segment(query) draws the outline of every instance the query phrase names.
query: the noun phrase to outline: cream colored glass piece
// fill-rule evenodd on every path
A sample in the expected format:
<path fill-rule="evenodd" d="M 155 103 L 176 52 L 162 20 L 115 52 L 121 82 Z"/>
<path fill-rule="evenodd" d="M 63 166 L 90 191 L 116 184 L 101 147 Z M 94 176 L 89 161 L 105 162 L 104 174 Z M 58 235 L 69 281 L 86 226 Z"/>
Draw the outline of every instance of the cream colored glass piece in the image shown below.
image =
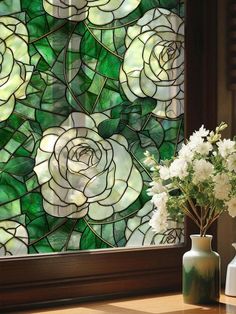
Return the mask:
<path fill-rule="evenodd" d="M 28 247 L 27 249 L 28 239 L 28 235 L 27 231 L 24 226 L 19 223 L 14 221 L 7 220 L 5 221 L 1 221 L 0 224 L 0 256 L 3 255 L 3 256 L 12 255 L 23 255 L 28 253 Z"/>

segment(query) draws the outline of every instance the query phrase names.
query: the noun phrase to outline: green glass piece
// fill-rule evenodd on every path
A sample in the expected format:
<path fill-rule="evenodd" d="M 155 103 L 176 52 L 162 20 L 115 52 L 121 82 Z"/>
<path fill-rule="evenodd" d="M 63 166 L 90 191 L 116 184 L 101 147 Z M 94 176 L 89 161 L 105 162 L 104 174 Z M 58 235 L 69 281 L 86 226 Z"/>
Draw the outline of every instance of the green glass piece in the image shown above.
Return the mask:
<path fill-rule="evenodd" d="M 50 245 L 49 241 L 45 238 L 43 238 L 43 239 L 34 244 L 33 243 L 34 250 L 38 253 L 42 254 L 43 253 L 51 253 L 55 252 L 51 246 Z"/>
<path fill-rule="evenodd" d="M 45 215 L 40 215 L 42 216 L 37 217 L 30 222 L 27 227 L 29 234 L 30 239 L 30 243 L 39 243 L 34 241 L 38 241 L 42 238 L 44 239 L 49 231 L 48 225 L 47 222 Z"/>
<path fill-rule="evenodd" d="M 28 119 L 35 120 L 35 109 L 28 106 L 24 106 L 23 104 L 17 103 L 16 104 L 15 109 L 15 113 L 17 113 L 28 118 Z"/>
<path fill-rule="evenodd" d="M 20 11 L 21 11 L 21 7 L 20 0 L 5 0 L 0 2 L 0 16 L 9 15 L 16 13 Z"/>
<path fill-rule="evenodd" d="M 41 42 L 43 47 L 46 45 L 47 48 L 48 41 L 47 40 L 45 41 L 44 35 L 48 33 L 50 31 L 45 14 L 40 14 L 29 20 L 29 22 L 27 24 L 30 36 L 30 41 L 35 41 L 35 42 L 39 48 Z M 35 47 L 37 51 L 37 47 L 33 46 Z M 42 42 L 40 41 L 41 39 L 42 41 Z"/>
<path fill-rule="evenodd" d="M 119 75 L 119 71 L 121 63 L 121 58 L 118 57 L 115 52 L 109 50 L 106 44 L 102 43 L 99 38 L 94 37 L 90 32 L 86 32 L 82 39 L 81 44 L 81 55 L 82 59 L 87 66 L 91 68 L 96 69 L 100 74 L 113 79 L 118 79 Z M 112 63 L 112 67 L 110 66 Z"/>
<path fill-rule="evenodd" d="M 50 127 L 57 126 L 55 125 L 60 125 L 61 122 L 65 120 L 65 116 L 63 116 L 59 113 L 51 113 L 44 111 L 38 111 L 37 109 L 36 114 L 36 118 L 38 122 L 41 126 L 42 129 L 44 130 Z"/>
<path fill-rule="evenodd" d="M 2 147 L 7 143 L 11 136 L 11 132 L 9 130 L 5 129 L 0 129 L 0 147 Z"/>
<path fill-rule="evenodd" d="M 97 67 L 98 72 L 109 77 L 110 78 L 114 79 L 118 79 L 120 67 L 121 65 L 121 59 L 118 58 L 118 57 L 104 49 L 105 48 L 102 48 L 99 57 L 99 61 Z M 111 67 L 110 65 L 112 64 L 113 66 Z"/>
<path fill-rule="evenodd" d="M 26 218 L 27 218 L 24 214 L 20 214 L 22 215 L 14 216 L 14 221 L 20 223 L 20 224 L 25 226 L 26 224 Z"/>
<path fill-rule="evenodd" d="M 36 175 L 33 176 L 26 181 L 26 185 L 27 191 L 31 191 L 38 187 L 39 186 Z"/>
<path fill-rule="evenodd" d="M 16 115 L 12 114 L 7 121 L 7 123 L 8 127 L 13 129 L 16 130 L 23 124 L 25 120 L 20 115 Z"/>
<path fill-rule="evenodd" d="M 123 101 L 119 93 L 111 89 L 105 88 L 104 88 L 98 96 L 100 97 L 96 99 L 96 102 L 94 106 L 94 112 L 103 112 L 116 106 L 122 103 Z"/>
<path fill-rule="evenodd" d="M 17 200 L 7 202 L 6 204 L 2 205 L 0 205 L 0 210 L 1 220 L 5 219 L 9 219 L 19 215 L 21 214 L 21 210 L 20 201 L 19 199 L 15 199 Z M 3 187 L 4 191 L 0 191 L 0 197 L 2 200 L 2 197 L 6 199 L 7 196 L 9 197 L 9 199 L 11 195 L 14 195 L 14 191 L 9 189 L 9 186 L 7 191 L 8 195 L 7 195 L 6 194 L 6 188 L 5 190 L 3 185 Z"/>
<path fill-rule="evenodd" d="M 101 122 L 98 127 L 99 133 L 103 138 L 108 138 L 114 134 L 115 133 L 116 133 L 120 120 L 119 118 L 117 119 L 108 119 Z"/>
<path fill-rule="evenodd" d="M 43 203 L 42 197 L 40 193 L 32 192 L 22 197 L 21 201 L 22 207 L 22 212 L 31 220 L 35 219 L 35 218 L 43 215 L 44 214 Z"/>
<path fill-rule="evenodd" d="M 54 63 L 56 59 L 56 55 L 54 51 L 49 44 L 48 40 L 45 38 L 42 39 L 41 38 L 39 42 L 36 42 L 35 46 L 37 50 L 44 60 L 49 66 L 52 66 Z"/>
<path fill-rule="evenodd" d="M 77 100 L 73 99 L 73 101 L 72 106 L 76 109 L 78 110 L 81 109 L 82 106 L 83 110 L 84 111 L 91 112 L 92 114 L 94 105 L 96 103 L 97 99 L 97 95 L 94 94 L 89 92 L 86 92 L 81 95 L 79 95 Z"/>
<path fill-rule="evenodd" d="M 69 243 L 68 243 L 71 239 L 71 234 L 73 231 L 74 225 L 74 221 L 72 220 L 66 220 L 66 221 L 62 219 L 62 224 L 58 229 L 57 226 L 60 225 L 60 220 L 54 218 L 53 220 L 53 224 L 50 224 L 50 229 L 51 231 L 47 238 L 50 244 L 54 251 L 58 252 L 59 251 L 67 251 Z M 80 242 L 78 237 L 78 239 L 74 239 L 74 241 L 77 240 Z"/>
<path fill-rule="evenodd" d="M 1 185 L 0 194 L 0 204 L 8 203 L 15 200 L 24 195 L 25 191 L 26 193 L 25 185 L 21 182 L 16 179 L 12 176 L 6 173 L 2 173 L 4 172 L 0 173 L 0 187 Z"/>
<path fill-rule="evenodd" d="M 34 164 L 34 160 L 30 158 L 24 157 L 16 157 L 9 160 L 5 165 L 4 163 L 0 163 L 0 171 L 3 171 L 8 173 L 13 174 L 17 176 L 23 176 L 29 173 L 33 170 Z"/>
<path fill-rule="evenodd" d="M 42 1 L 43 0 L 36 0 L 32 1 L 26 0 L 21 0 L 22 6 L 22 10 L 26 11 L 29 16 L 31 19 L 35 17 L 36 16 L 40 15 L 45 14 L 45 12 L 43 8 Z"/>
<path fill-rule="evenodd" d="M 173 156 L 175 152 L 175 148 L 176 148 L 172 143 L 168 142 L 165 142 L 161 145 L 160 150 L 160 157 L 162 160 L 169 159 Z"/>
<path fill-rule="evenodd" d="M 110 248 L 113 246 L 110 244 L 105 242 L 105 240 L 104 240 L 93 232 L 92 231 L 88 226 L 83 233 L 81 238 L 80 241 L 81 244 L 80 249 L 83 250 L 98 248 Z"/>

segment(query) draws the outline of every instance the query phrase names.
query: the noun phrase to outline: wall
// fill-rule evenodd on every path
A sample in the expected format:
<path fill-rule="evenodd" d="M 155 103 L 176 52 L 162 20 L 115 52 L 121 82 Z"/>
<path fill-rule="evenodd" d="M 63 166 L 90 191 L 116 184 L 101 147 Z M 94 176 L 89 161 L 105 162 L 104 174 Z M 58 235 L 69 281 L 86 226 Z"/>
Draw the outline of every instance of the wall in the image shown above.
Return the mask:
<path fill-rule="evenodd" d="M 225 137 L 232 137 L 234 132 L 233 130 L 234 118 L 233 101 L 232 92 L 227 89 L 227 85 L 226 80 L 227 76 L 226 65 L 226 35 L 225 37 L 226 29 L 226 7 L 227 1 L 218 0 L 218 122 L 223 121 L 227 122 L 229 126 L 225 133 L 224 132 Z M 226 212 L 220 219 L 218 225 L 218 251 L 221 255 L 222 269 L 222 283 L 225 283 L 226 269 L 228 264 L 235 254 L 233 247 L 231 245 L 232 242 L 236 242 L 236 219 L 232 219 Z"/>

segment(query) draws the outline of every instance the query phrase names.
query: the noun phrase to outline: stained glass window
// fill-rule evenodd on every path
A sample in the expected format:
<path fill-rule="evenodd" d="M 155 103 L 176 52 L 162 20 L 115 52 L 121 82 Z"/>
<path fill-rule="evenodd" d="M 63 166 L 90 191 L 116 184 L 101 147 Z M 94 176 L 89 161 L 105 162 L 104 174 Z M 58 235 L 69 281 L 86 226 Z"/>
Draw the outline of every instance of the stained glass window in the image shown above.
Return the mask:
<path fill-rule="evenodd" d="M 177 151 L 183 140 L 184 96 L 184 3 L 180 0 L 109 0 L 91 1 L 35 0 L 0 1 L 0 202 L 0 256 L 133 246 L 175 244 L 183 240 L 183 226 L 181 222 L 169 221 L 169 227 L 164 233 L 155 235 L 148 224 L 153 208 L 146 190 L 150 182 L 150 174 L 143 162 L 146 149 L 154 154 L 158 160 L 170 158 Z"/>

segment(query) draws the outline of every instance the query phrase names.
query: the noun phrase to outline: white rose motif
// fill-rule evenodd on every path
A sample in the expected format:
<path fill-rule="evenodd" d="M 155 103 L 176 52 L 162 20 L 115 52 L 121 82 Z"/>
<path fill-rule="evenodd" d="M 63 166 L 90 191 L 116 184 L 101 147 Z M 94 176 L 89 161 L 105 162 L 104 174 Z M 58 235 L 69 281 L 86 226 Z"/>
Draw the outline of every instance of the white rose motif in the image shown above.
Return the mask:
<path fill-rule="evenodd" d="M 120 81 L 125 94 L 130 101 L 134 101 L 138 97 L 142 98 L 149 97 L 156 99 L 157 103 L 156 107 L 152 112 L 158 116 L 165 117 L 174 118 L 182 114 L 184 109 L 184 26 L 183 19 L 168 10 L 155 8 L 146 12 L 143 17 L 139 19 L 135 25 L 128 28 L 126 39 L 126 50 L 123 64 L 120 71 Z"/>
<path fill-rule="evenodd" d="M 108 139 L 103 139 L 98 133 L 97 127 L 102 120 L 109 118 L 105 115 L 100 113 L 91 114 L 90 116 L 80 112 L 74 112 L 58 127 L 49 128 L 45 131 L 37 152 L 35 170 L 40 184 L 43 197 L 44 210 L 53 216 L 59 217 L 78 218 L 83 217 L 88 214 L 89 217 L 96 220 L 102 220 L 112 216 L 114 213 L 119 212 L 125 209 L 136 200 L 142 189 L 142 179 L 139 172 L 133 163 L 130 155 L 128 151 L 128 144 L 125 138 L 121 135 L 117 134 L 112 136 Z"/>
<path fill-rule="evenodd" d="M 28 247 L 27 249 L 28 241 L 28 235 L 27 231 L 25 227 L 19 223 L 14 221 L 7 220 L 5 221 L 0 221 L 0 256 L 17 255 L 23 255 L 28 253 Z"/>
<path fill-rule="evenodd" d="M 0 18 L 0 86 L 1 90 L 0 97 L 0 122 L 6 120 L 11 114 L 14 109 L 15 103 L 15 99 L 24 99 L 26 96 L 26 88 L 32 75 L 33 67 L 29 64 L 30 60 L 28 52 L 28 33 L 26 27 L 22 22 L 15 18 L 4 16 Z"/>
<path fill-rule="evenodd" d="M 84 20 L 87 18 L 92 23 L 98 25 L 104 25 L 110 23 L 115 20 L 120 19 L 126 16 L 130 13 L 137 8 L 141 1 L 142 0 L 43 0 L 43 4 L 45 11 L 49 14 L 58 18 L 66 18 L 70 20 L 79 22 Z"/>

